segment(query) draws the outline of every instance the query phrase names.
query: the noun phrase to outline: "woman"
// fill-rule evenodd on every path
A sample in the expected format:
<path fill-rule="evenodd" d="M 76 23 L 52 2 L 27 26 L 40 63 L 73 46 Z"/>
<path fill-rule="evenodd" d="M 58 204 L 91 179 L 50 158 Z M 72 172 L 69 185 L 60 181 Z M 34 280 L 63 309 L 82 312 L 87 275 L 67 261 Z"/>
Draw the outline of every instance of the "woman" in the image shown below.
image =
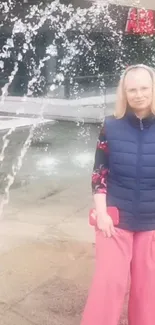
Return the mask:
<path fill-rule="evenodd" d="M 129 276 L 131 274 L 131 283 L 129 299 L 128 318 L 129 325 L 155 325 L 155 74 L 153 69 L 143 65 L 129 66 L 121 78 L 118 89 L 116 111 L 114 116 L 106 118 L 99 137 L 96 151 L 94 168 L 92 180 L 92 185 L 97 216 L 96 245 L 96 265 L 93 281 L 84 312 L 81 325 L 118 325 L 126 292 Z M 114 206 L 118 208 L 120 221 L 118 226 L 115 227 L 111 218 L 107 213 L 107 206 Z"/>

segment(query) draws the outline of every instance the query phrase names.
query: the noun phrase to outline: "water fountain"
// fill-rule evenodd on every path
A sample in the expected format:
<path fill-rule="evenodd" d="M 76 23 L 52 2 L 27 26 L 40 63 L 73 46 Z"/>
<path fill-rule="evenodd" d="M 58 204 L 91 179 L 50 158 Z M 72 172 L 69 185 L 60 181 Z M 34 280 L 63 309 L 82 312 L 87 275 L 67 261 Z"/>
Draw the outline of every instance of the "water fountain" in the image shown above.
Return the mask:
<path fill-rule="evenodd" d="M 35 186 L 22 188 L 12 191 L 9 206 L 4 215 L 4 207 L 9 201 L 10 189 L 14 183 L 24 161 L 33 151 L 32 143 L 39 119 L 44 121 L 44 112 L 52 100 L 46 96 L 33 123 L 22 139 L 18 154 L 14 147 L 11 154 L 16 158 L 10 164 L 10 170 L 6 175 L 4 192 L 0 200 L 0 220 L 4 219 L 0 226 L 2 238 L 0 244 L 0 248 L 3 241 L 4 231 L 9 238 L 9 244 L 11 248 L 11 254 L 1 254 L 1 275 L 1 282 L 2 286 L 0 304 L 3 318 L 3 307 L 7 308 L 7 301 L 10 323 L 14 321 L 18 323 L 14 318 L 15 314 L 20 317 L 19 324 L 24 322 L 23 312 L 25 309 L 26 321 L 44 324 L 53 321 L 57 324 L 63 323 L 68 324 L 74 323 L 78 324 L 77 319 L 81 313 L 90 277 L 90 270 L 92 247 L 84 244 L 87 234 L 87 225 L 82 222 L 86 220 L 89 199 L 89 195 L 85 194 L 89 186 L 89 168 L 92 168 L 94 157 L 95 143 L 98 131 L 96 125 L 85 124 L 84 120 L 80 118 L 81 107 L 73 107 L 76 111 L 76 123 L 66 123 L 64 128 L 61 123 L 54 124 L 51 129 L 59 127 L 55 135 L 50 156 L 47 146 L 43 149 L 46 153 L 40 157 L 36 151 L 29 161 L 30 169 L 36 168 L 37 171 L 44 170 L 43 177 L 39 182 L 35 181 Z M 123 37 L 121 32 L 117 33 L 115 29 L 115 22 L 110 16 L 108 6 L 99 1 L 98 5 L 94 4 L 88 9 L 74 9 L 71 5 L 65 6 L 56 1 L 44 7 L 43 5 L 31 6 L 29 11 L 21 19 L 14 12 L 14 8 L 19 1 L 8 0 L 0 3 L 0 9 L 3 13 L 5 25 L 12 24 L 12 32 L 6 41 L 0 54 L 0 70 L 4 70 L 6 58 L 15 57 L 11 73 L 3 88 L 0 103 L 0 111 L 5 108 L 6 101 L 13 81 L 17 76 L 21 61 L 27 61 L 29 80 L 24 95 L 21 100 L 21 108 L 16 113 L 16 117 L 24 112 L 22 104 L 27 102 L 30 106 L 30 100 L 36 101 L 35 88 L 41 89 L 43 81 L 42 72 L 48 62 L 57 55 L 57 48 L 61 39 L 65 55 L 58 60 L 59 71 L 51 76 L 50 95 L 54 97 L 62 86 L 65 76 L 69 75 L 73 96 L 78 101 L 83 94 L 79 94 L 78 84 L 73 82 L 77 72 L 74 62 L 77 55 L 82 57 L 91 51 L 96 55 L 94 43 L 89 36 L 90 28 L 101 28 L 105 24 L 111 31 L 110 37 L 117 40 L 117 44 L 121 47 L 120 55 L 115 63 L 116 71 L 124 70 L 123 51 Z M 34 38 L 47 22 L 50 30 L 55 29 L 55 34 L 53 40 L 45 46 L 45 50 L 40 60 L 37 59 Z M 16 129 L 12 120 L 10 118 L 10 127 L 3 135 L 0 153 L 0 166 L 3 171 L 4 164 L 8 158 L 7 154 L 13 141 L 15 146 L 18 146 L 13 139 Z M 104 99 L 105 84 L 103 76 L 99 71 L 93 58 L 88 61 L 91 71 L 98 75 L 100 93 Z M 74 164 L 74 170 L 81 175 L 71 179 L 72 185 L 69 189 L 69 177 L 64 177 L 69 160 L 69 170 Z M 63 143 L 63 137 L 72 132 L 72 142 Z M 13 250 L 19 236 L 23 243 L 19 249 Z M 73 37 L 70 31 L 76 29 L 80 30 L 80 35 Z M 18 47 L 15 40 L 22 34 L 22 42 Z M 104 106 L 100 107 L 100 119 L 104 118 Z M 14 311 L 10 313 L 10 298 Z M 61 245 L 57 244 L 57 239 L 64 241 Z M 60 143 L 59 158 L 56 150 Z M 17 299 L 17 295 L 19 285 L 21 290 L 20 294 Z M 55 187 L 54 182 L 58 181 L 63 180 Z M 76 244 L 69 238 L 78 239 Z M 5 295 L 4 305 L 2 299 L 3 291 Z M 20 302 L 16 310 L 16 301 Z M 29 286 L 28 277 L 32 278 Z M 50 183 L 45 184 L 48 178 Z M 8 261 L 11 256 L 10 266 Z M 67 161 L 66 157 L 67 153 L 69 157 Z M 57 171 L 58 177 L 54 176 Z M 76 208 L 78 212 L 74 214 Z M 4 287 L 2 282 L 4 278 Z"/>
<path fill-rule="evenodd" d="M 95 2 L 86 9 L 74 8 L 71 4 L 67 5 L 62 4 L 57 0 L 45 5 L 41 2 L 36 5 L 30 5 L 23 15 L 20 7 L 21 17 L 18 17 L 17 10 L 20 6 L 16 1 L 12 0 L 0 3 L 0 10 L 4 19 L 0 26 L 0 30 L 5 26 L 9 26 L 11 33 L 4 44 L 0 53 L 0 70 L 4 71 L 5 60 L 14 57 L 14 65 L 8 80 L 2 88 L 0 107 L 4 107 L 6 98 L 9 92 L 9 88 L 17 74 L 19 69 L 20 62 L 27 60 L 28 82 L 26 91 L 22 99 L 24 103 L 34 96 L 35 88 L 41 91 L 41 86 L 44 81 L 42 74 L 42 70 L 51 59 L 56 57 L 58 48 L 60 43 L 63 50 L 63 56 L 58 59 L 59 71 L 53 75 L 51 70 L 52 80 L 49 90 L 52 94 L 62 86 L 65 77 L 68 76 L 71 84 L 76 76 L 77 71 L 75 63 L 75 59 L 78 54 L 81 57 L 92 51 L 95 58 L 96 52 L 94 43 L 89 36 L 92 28 L 95 30 L 102 30 L 103 26 L 109 30 L 111 39 L 117 40 L 118 47 L 122 49 L 115 63 L 115 69 L 119 72 L 125 68 L 122 58 L 123 58 L 122 31 L 116 31 L 116 23 L 111 16 L 109 12 L 109 8 L 107 2 Z M 3 208 L 9 199 L 9 191 L 17 173 L 22 166 L 22 162 L 31 143 L 38 120 L 36 118 L 36 122 L 30 127 L 28 138 L 26 139 L 20 154 L 17 160 L 17 164 L 12 166 L 12 172 L 7 177 L 7 183 L 4 196 L 2 198 L 0 206 L 0 216 L 2 217 Z M 45 46 L 44 52 L 39 62 L 36 53 L 36 43 L 34 46 L 34 39 L 38 34 L 42 30 L 47 26 L 54 36 L 50 43 Z M 91 59 L 88 65 L 91 72 L 98 74 L 100 94 L 104 96 L 104 78 L 100 74 L 96 65 L 95 60 Z M 0 156 L 0 162 L 2 163 L 5 157 L 5 151 L 9 143 L 8 137 L 14 132 L 14 126 L 3 136 L 3 144 Z M 50 103 L 50 99 L 46 95 L 46 100 L 44 101 L 38 114 L 38 119 L 44 119 L 44 113 L 46 106 Z M 74 97 L 76 100 L 79 96 L 76 82 L 73 87 Z M 100 114 L 101 121 L 104 117 L 104 112 L 103 105 L 101 105 Z M 80 106 L 77 111 L 77 123 L 84 122 L 79 118 Z M 21 36 L 21 41 L 18 45 L 17 38 Z M 78 136 L 83 136 L 82 128 Z M 88 160 L 85 155 L 83 160 Z M 78 30 L 77 34 L 73 33 Z"/>

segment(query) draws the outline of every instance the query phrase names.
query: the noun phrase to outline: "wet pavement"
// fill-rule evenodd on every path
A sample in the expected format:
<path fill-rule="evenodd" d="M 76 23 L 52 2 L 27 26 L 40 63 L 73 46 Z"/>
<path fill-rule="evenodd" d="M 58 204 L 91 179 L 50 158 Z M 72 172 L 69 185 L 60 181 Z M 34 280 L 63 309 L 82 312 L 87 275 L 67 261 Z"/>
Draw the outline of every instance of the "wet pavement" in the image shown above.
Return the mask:
<path fill-rule="evenodd" d="M 51 121 L 40 127 L 35 130 L 32 143 L 23 161 L 22 167 L 15 180 L 13 188 L 23 184 L 33 184 L 42 181 L 49 180 L 50 177 L 51 188 L 57 184 L 61 184 L 59 191 L 60 190 L 68 187 L 68 184 L 85 177 L 89 177 L 92 169 L 97 136 L 99 131 L 99 126 L 89 124 L 85 125 L 72 122 L 55 122 Z M 13 132 L 8 137 L 9 143 L 5 152 L 5 158 L 1 168 L 1 174 L 5 176 L 11 171 L 12 165 L 16 163 L 17 158 L 20 156 L 20 152 L 29 133 L 29 128 L 25 129 L 20 129 Z M 0 143 L 2 149 L 3 138 L 1 136 Z M 3 187 L 1 182 L 1 191 Z"/>
<path fill-rule="evenodd" d="M 16 177 L 10 192 L 9 203 L 4 207 L 4 211 L 1 217 L 0 234 L 0 319 L 0 325 L 79 325 L 82 312 L 93 272 L 94 260 L 94 232 L 88 225 L 88 212 L 92 204 L 92 199 L 90 185 L 90 180 L 97 137 L 99 130 L 99 126 L 90 124 L 79 124 L 72 122 L 56 122 L 51 121 L 36 128 L 31 145 L 23 161 L 22 167 Z M 24 143 L 29 134 L 30 128 L 19 128 L 8 137 L 9 141 L 4 160 L 1 164 L 1 181 L 0 196 L 5 198 L 5 190 L 8 180 L 6 176 L 12 173 L 12 166 L 16 164 Z M 121 324 L 126 325 L 124 317 Z M 1 149 L 2 147 L 3 139 L 1 135 Z"/>

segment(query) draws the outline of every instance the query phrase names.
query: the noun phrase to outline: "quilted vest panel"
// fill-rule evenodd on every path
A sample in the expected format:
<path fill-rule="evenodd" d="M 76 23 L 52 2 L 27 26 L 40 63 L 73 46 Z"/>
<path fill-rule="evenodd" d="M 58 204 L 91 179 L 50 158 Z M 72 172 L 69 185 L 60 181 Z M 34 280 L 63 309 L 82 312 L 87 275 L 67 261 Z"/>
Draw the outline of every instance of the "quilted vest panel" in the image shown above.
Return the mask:
<path fill-rule="evenodd" d="M 113 117 L 106 118 L 105 123 L 105 127 L 109 150 L 109 167 L 110 171 L 107 182 L 107 205 L 117 206 L 120 212 L 120 226 L 127 229 L 136 230 L 154 229 L 155 225 L 155 123 L 148 124 L 142 129 L 136 124 L 132 124 L 130 119 L 127 116 L 121 119 L 116 119 Z"/>

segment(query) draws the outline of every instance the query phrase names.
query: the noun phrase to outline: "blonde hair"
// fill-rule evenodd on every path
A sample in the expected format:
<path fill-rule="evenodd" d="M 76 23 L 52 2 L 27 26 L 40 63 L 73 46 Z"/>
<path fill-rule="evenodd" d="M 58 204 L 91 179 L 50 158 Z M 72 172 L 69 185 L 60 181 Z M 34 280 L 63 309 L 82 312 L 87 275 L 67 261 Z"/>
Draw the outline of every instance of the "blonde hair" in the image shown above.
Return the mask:
<path fill-rule="evenodd" d="M 155 115 L 155 70 L 152 68 L 146 65 L 140 64 L 136 64 L 138 65 L 132 65 L 128 67 L 122 75 L 120 79 L 119 84 L 117 90 L 116 105 L 115 109 L 114 116 L 118 119 L 122 118 L 125 114 L 127 109 L 127 100 L 124 87 L 124 82 L 125 78 L 129 71 L 139 69 L 144 69 L 148 71 L 152 79 L 152 84 L 153 96 L 151 108 L 152 113 Z"/>

